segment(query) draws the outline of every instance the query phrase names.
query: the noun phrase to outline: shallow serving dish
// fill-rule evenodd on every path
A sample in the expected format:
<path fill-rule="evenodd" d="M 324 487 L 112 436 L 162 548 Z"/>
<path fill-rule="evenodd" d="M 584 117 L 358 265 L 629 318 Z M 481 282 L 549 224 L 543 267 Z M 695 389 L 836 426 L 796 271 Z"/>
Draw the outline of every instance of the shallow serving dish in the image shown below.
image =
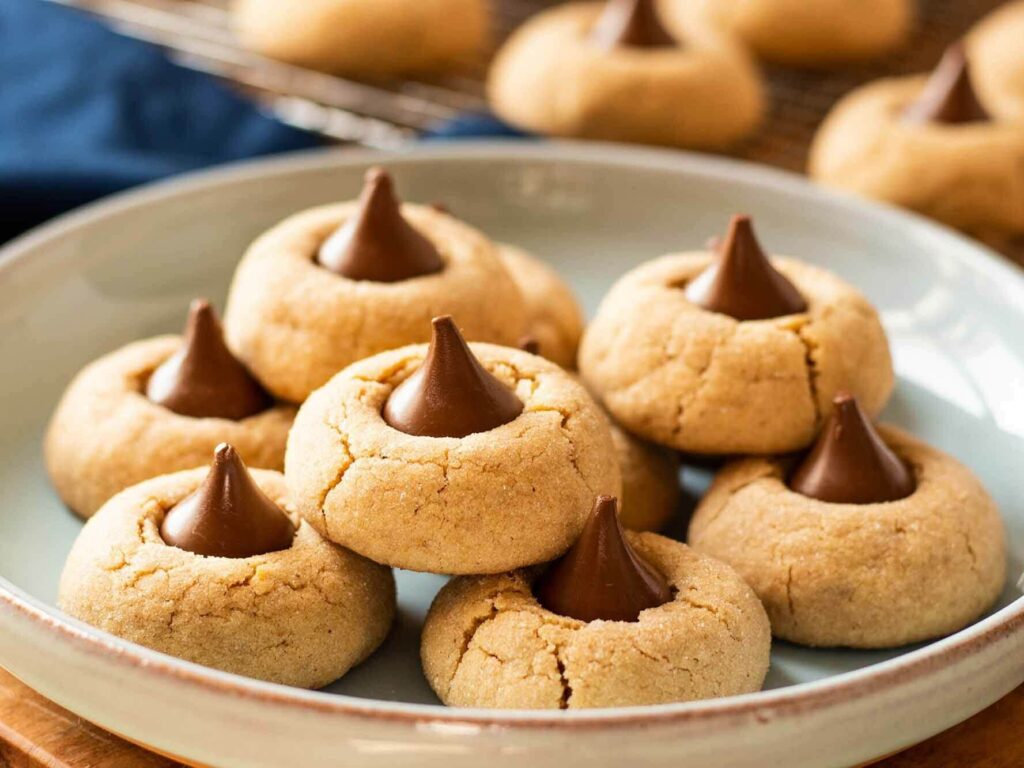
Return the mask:
<path fill-rule="evenodd" d="M 0 664 L 45 695 L 87 719 L 145 745 L 193 762 L 221 766 L 396 766 L 561 765 L 568 750 L 595 765 L 615 765 L 628 758 L 648 765 L 835 767 L 867 761 L 921 740 L 971 715 L 1024 681 L 1024 600 L 1017 585 L 1024 561 L 1024 326 L 1024 276 L 958 235 L 904 214 L 822 191 L 792 176 L 744 164 L 686 154 L 555 143 L 437 146 L 384 157 L 363 152 L 317 152 L 202 174 L 127 194 L 63 218 L 0 250 L 0 499 Z M 581 712 L 524 712 L 446 709 L 438 705 L 418 670 L 418 625 L 441 578 L 399 573 L 400 624 L 374 658 L 324 692 L 305 692 L 219 673 L 134 646 L 70 620 L 53 607 L 60 566 L 81 524 L 59 502 L 45 480 L 40 441 L 49 414 L 68 379 L 84 362 L 126 341 L 177 329 L 189 299 L 199 294 L 221 302 L 235 262 L 253 236 L 285 215 L 310 205 L 355 196 L 364 167 L 383 159 L 394 173 L 406 199 L 441 202 L 497 239 L 518 243 L 547 257 L 571 280 L 591 311 L 615 277 L 639 261 L 670 251 L 698 247 L 738 210 L 753 213 L 767 248 L 827 266 L 857 284 L 881 308 L 893 345 L 900 385 L 885 416 L 957 456 L 976 470 L 1000 504 L 1009 532 L 1009 580 L 996 610 L 967 630 L 932 644 L 886 652 L 812 651 L 777 642 L 765 692 L 709 702 Z M 708 481 L 705 470 L 686 470 L 691 498 Z"/>

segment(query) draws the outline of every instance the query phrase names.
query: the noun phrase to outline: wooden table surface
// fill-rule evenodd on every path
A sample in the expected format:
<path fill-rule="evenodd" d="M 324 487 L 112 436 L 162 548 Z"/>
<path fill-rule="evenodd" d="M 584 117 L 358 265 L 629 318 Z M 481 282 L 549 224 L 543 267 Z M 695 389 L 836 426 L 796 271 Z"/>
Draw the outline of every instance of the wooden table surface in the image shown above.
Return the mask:
<path fill-rule="evenodd" d="M 180 764 L 152 754 L 102 730 L 43 698 L 0 668 L 0 768 L 180 768 Z M 920 745 L 875 764 L 875 768 L 1021 768 L 1024 764 L 1024 739 L 1020 735 L 1024 727 L 1024 687 L 1021 687 L 984 712 Z"/>

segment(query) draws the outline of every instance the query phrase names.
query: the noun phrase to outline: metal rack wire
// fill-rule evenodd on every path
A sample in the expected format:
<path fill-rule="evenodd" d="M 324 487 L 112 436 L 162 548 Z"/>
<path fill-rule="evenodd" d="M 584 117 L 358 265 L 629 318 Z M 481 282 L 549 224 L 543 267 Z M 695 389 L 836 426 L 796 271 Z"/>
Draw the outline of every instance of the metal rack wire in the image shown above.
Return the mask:
<path fill-rule="evenodd" d="M 340 140 L 389 147 L 466 111 L 486 110 L 483 86 L 485 67 L 482 62 L 468 63 L 463 75 L 428 81 L 357 82 L 268 59 L 238 46 L 230 27 L 229 0 L 51 0 L 101 16 L 123 33 L 165 46 L 184 65 L 226 78 L 253 92 L 285 121 Z M 741 156 L 794 170 L 803 169 L 809 139 L 822 117 L 839 96 L 859 84 L 879 76 L 926 71 L 937 61 L 944 47 L 962 34 L 973 22 L 999 4 L 1001 0 L 922 0 L 919 28 L 912 42 L 900 53 L 866 66 L 822 72 L 769 68 L 767 73 L 772 94 L 773 112 L 764 131 L 735 152 Z M 555 4 L 552 0 L 492 0 L 496 45 L 523 21 L 545 7 Z"/>
<path fill-rule="evenodd" d="M 487 61 L 468 62 L 463 74 L 429 81 L 405 80 L 358 82 L 268 59 L 241 47 L 232 35 L 228 0 L 49 0 L 100 16 L 121 32 L 164 46 L 179 63 L 230 80 L 253 94 L 283 121 L 338 140 L 384 148 L 393 147 L 466 111 L 486 111 L 483 85 Z M 1003 0 L 920 0 L 919 26 L 912 40 L 901 52 L 866 65 L 826 71 L 807 71 L 768 66 L 766 72 L 772 99 L 772 113 L 760 133 L 733 151 L 737 156 L 799 172 L 805 167 L 809 142 L 820 121 L 838 98 L 856 86 L 878 77 L 928 71 L 946 47 Z M 554 4 L 556 0 L 491 0 L 495 47 L 527 17 Z M 1024 246 L 1002 247 L 1024 265 Z"/>

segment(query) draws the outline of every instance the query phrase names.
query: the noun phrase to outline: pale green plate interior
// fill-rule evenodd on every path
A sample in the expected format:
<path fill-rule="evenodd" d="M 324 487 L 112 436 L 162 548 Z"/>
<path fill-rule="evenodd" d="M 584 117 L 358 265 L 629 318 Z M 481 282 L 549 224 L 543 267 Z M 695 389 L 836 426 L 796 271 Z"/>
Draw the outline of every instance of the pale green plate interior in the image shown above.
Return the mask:
<path fill-rule="evenodd" d="M 830 198 L 818 198 L 769 172 L 648 153 L 597 160 L 591 152 L 578 155 L 530 146 L 495 151 L 454 148 L 390 162 L 403 196 L 412 201 L 440 202 L 496 239 L 519 244 L 548 259 L 573 285 L 591 313 L 607 287 L 630 266 L 667 251 L 698 248 L 737 211 L 753 213 L 765 247 L 830 268 L 859 286 L 882 311 L 894 352 L 900 383 L 885 416 L 971 465 L 1000 504 L 1009 530 L 1010 570 L 999 608 L 1016 599 L 1024 552 L 1024 304 L 1021 276 L 998 268 L 962 239 L 898 216 L 865 216 L 863 208 Z M 128 209 L 25 245 L 32 253 L 0 267 L 0 490 L 0 576 L 52 606 L 62 562 L 81 525 L 49 488 L 41 458 L 41 437 L 49 414 L 74 371 L 91 359 L 130 340 L 178 330 L 189 299 L 207 295 L 221 307 L 232 269 L 249 240 L 281 217 L 310 205 L 355 197 L 365 164 L 356 157 L 324 154 L 167 195 L 151 191 Z M 437 702 L 419 673 L 417 628 L 442 577 L 399 573 L 400 622 L 384 649 L 328 690 L 363 697 L 427 703 Z M 814 651 L 776 643 L 767 688 L 824 678 L 885 660 L 911 649 L 880 652 Z M 709 480 L 707 470 L 686 470 L 689 506 Z"/>

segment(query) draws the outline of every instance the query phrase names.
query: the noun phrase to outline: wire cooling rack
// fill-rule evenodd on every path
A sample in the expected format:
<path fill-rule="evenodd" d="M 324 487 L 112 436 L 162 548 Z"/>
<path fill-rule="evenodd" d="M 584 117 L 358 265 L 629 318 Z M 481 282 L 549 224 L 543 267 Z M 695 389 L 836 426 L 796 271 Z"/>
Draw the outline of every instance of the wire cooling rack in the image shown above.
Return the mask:
<path fill-rule="evenodd" d="M 487 59 L 466 63 L 463 74 L 432 80 L 353 81 L 268 59 L 240 47 L 232 35 L 228 0 L 50 0 L 102 17 L 123 33 L 164 46 L 180 64 L 228 79 L 257 97 L 284 122 L 342 141 L 384 148 L 392 147 L 463 113 L 486 110 L 483 85 Z M 766 71 L 772 102 L 771 116 L 759 134 L 734 150 L 736 156 L 799 172 L 804 170 L 809 143 L 818 124 L 838 98 L 856 86 L 878 77 L 928 71 L 938 60 L 944 48 L 967 31 L 973 23 L 1000 4 L 1002 0 L 919 0 L 920 18 L 914 37 L 900 52 L 865 65 L 822 72 L 767 66 Z M 495 47 L 529 16 L 556 3 L 551 0 L 491 0 Z M 1024 265 L 1024 244 L 1000 247 Z"/>

